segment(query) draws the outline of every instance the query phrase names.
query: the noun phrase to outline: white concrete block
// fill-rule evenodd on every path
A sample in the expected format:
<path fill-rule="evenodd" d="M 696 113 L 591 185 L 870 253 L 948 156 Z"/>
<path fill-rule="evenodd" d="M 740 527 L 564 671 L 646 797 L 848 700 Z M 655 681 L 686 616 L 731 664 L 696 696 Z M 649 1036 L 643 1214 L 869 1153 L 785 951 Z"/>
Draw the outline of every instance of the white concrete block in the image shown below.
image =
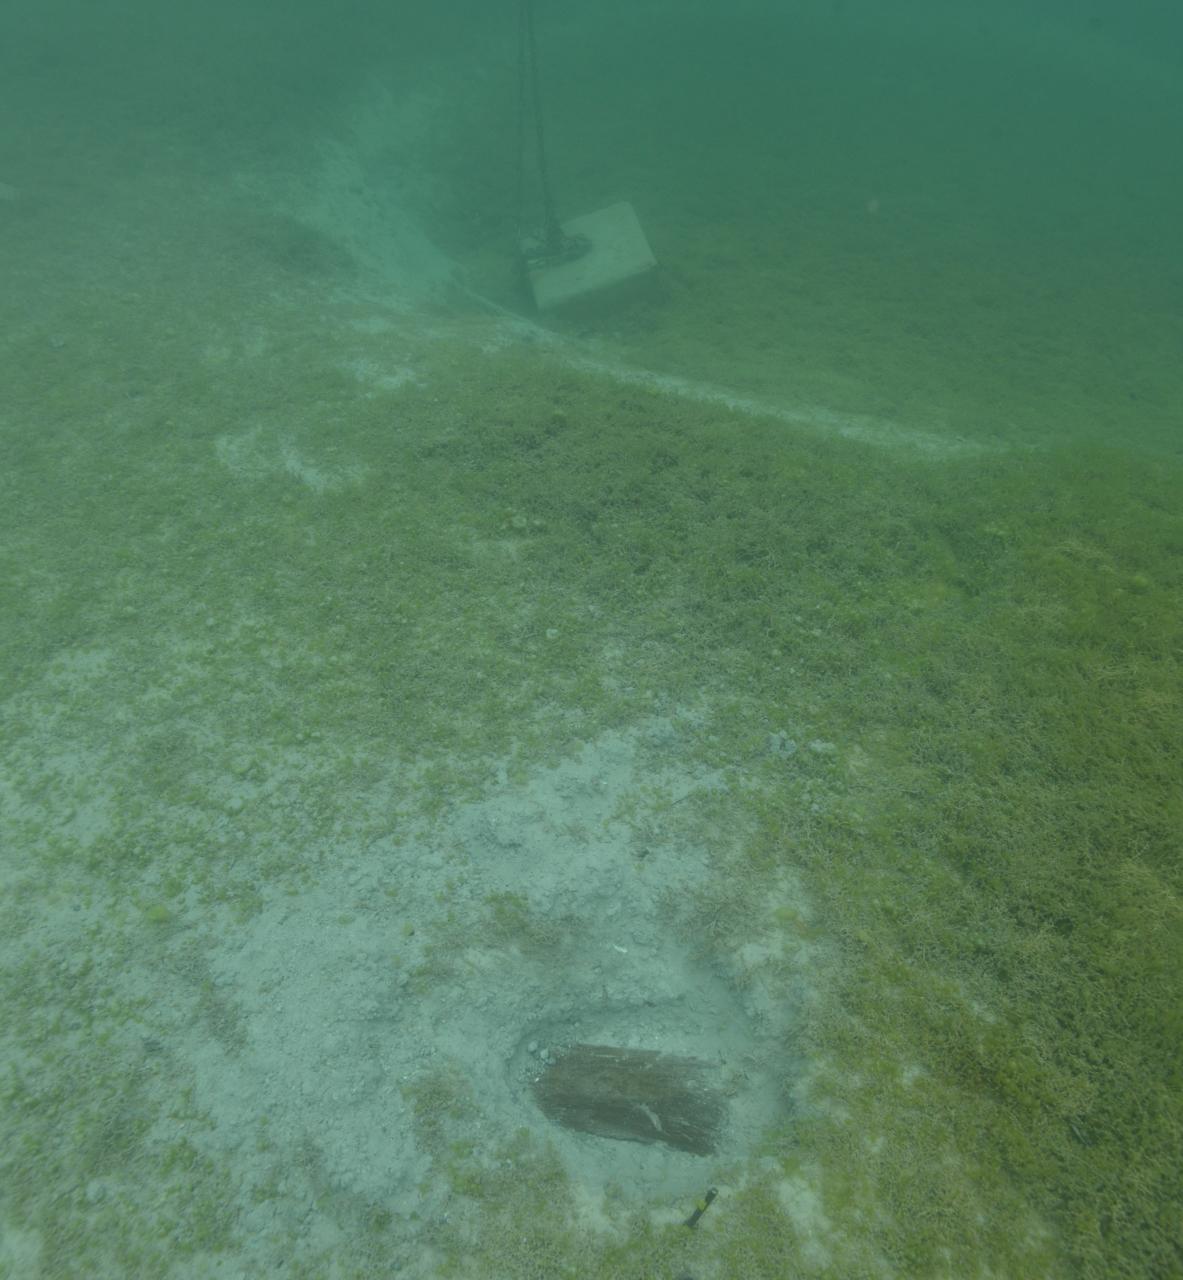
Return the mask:
<path fill-rule="evenodd" d="M 605 303 L 638 284 L 656 268 L 657 263 L 630 203 L 619 202 L 601 210 L 562 223 L 563 234 L 570 237 L 586 237 L 591 246 L 583 255 L 570 261 L 527 267 L 527 276 L 536 307 L 542 313 L 592 304 Z"/>

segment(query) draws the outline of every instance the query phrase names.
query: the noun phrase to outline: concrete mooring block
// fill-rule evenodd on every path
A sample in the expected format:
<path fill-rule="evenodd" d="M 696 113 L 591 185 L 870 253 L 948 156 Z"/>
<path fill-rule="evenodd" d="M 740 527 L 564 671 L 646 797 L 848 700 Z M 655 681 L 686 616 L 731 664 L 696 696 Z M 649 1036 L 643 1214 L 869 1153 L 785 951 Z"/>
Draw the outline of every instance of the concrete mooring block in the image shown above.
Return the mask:
<path fill-rule="evenodd" d="M 584 253 L 569 260 L 556 262 L 532 261 L 529 246 L 523 245 L 527 279 L 537 310 L 541 313 L 595 309 L 612 305 L 643 289 L 653 279 L 657 263 L 631 204 L 620 201 L 599 211 L 574 218 L 562 224 L 563 235 L 570 240 L 584 239 L 589 246 Z"/>

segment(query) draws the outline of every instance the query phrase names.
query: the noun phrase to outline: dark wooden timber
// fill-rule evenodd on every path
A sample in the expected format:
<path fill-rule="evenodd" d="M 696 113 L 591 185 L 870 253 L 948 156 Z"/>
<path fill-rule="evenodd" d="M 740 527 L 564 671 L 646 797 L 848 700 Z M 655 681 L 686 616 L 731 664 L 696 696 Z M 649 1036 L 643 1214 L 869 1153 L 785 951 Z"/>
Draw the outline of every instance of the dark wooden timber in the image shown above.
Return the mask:
<path fill-rule="evenodd" d="M 711 1083 L 711 1067 L 700 1060 L 652 1051 L 603 1045 L 576 1044 L 558 1051 L 532 1083 L 538 1106 L 551 1121 L 570 1129 L 607 1138 L 665 1145 L 698 1155 L 707 1155 L 715 1151 L 727 1109 L 723 1097 Z"/>

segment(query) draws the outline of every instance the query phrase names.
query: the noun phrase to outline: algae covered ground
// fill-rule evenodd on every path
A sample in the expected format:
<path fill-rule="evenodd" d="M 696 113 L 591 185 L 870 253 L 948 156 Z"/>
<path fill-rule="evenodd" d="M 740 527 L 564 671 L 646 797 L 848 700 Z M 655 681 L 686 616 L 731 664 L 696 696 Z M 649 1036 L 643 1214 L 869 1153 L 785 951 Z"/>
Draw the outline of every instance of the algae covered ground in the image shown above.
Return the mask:
<path fill-rule="evenodd" d="M 411 919 L 393 909 L 407 891 L 400 841 L 431 843 L 433 815 L 556 765 L 611 732 L 668 719 L 675 778 L 711 776 L 683 805 L 641 771 L 614 814 L 678 859 L 683 844 L 705 848 L 709 869 L 694 895 L 663 902 L 663 922 L 730 980 L 810 989 L 759 1062 L 778 1092 L 778 1117 L 723 1182 L 724 1199 L 700 1234 L 650 1221 L 644 1193 L 588 1217 L 520 1123 L 494 1136 L 523 1150 L 505 1158 L 438 1133 L 422 1176 L 449 1182 L 450 1215 L 421 1225 L 371 1187 L 360 1199 L 315 1179 L 316 1112 L 293 1150 L 274 1149 L 272 1197 L 301 1196 L 347 1240 L 293 1251 L 297 1274 L 370 1275 L 423 1234 L 442 1274 L 578 1275 L 661 1274 L 692 1263 L 704 1275 L 973 1273 L 985 1258 L 999 1274 L 1163 1274 L 1177 1249 L 1179 697 L 1180 535 L 1175 468 L 1100 449 L 931 459 L 833 439 L 566 370 L 543 350 L 431 350 L 412 385 L 365 391 L 335 364 L 379 344 L 351 329 L 277 341 L 275 362 L 237 358 L 172 425 L 141 409 L 100 430 L 58 414 L 8 444 L 4 647 L 6 1162 L 10 1274 L 190 1274 L 242 1248 L 235 1153 L 208 1154 L 192 1063 L 171 1048 L 186 1021 L 241 1054 L 254 1033 L 235 992 L 206 970 L 204 934 L 242 931 L 278 897 L 310 893 L 326 862 L 358 859 L 394 825 L 373 889 L 327 907 L 322 930 L 369 915 L 395 965 L 414 933 L 445 929 L 448 862 Z M 409 1084 L 421 1125 L 481 1112 L 481 1098 L 439 1064 Z M 488 908 L 459 899 L 470 929 L 508 929 L 492 948 L 524 945 L 530 868 Z M 482 975 L 435 974 L 425 954 L 409 991 L 376 974 L 373 999 L 470 999 Z M 265 405 L 261 422 L 227 432 L 210 402 Z M 26 415 L 49 393 L 41 366 L 14 373 Z M 568 876 L 581 879 L 579 838 L 569 837 Z M 146 359 L 156 334 L 129 339 Z"/>
<path fill-rule="evenodd" d="M 454 236 L 469 273 L 450 291 L 410 299 L 375 276 L 356 245 L 365 224 L 334 178 L 320 202 L 292 198 L 294 156 L 310 188 L 326 173 L 289 138 L 280 160 L 201 151 L 183 131 L 145 137 L 156 166 L 95 135 L 55 145 L 4 179 L 0 348 L 0 1276 L 13 1280 L 226 1276 L 559 1278 L 1150 1277 L 1183 1268 L 1178 1153 L 1183 1146 L 1183 863 L 1183 465 L 1169 415 L 1178 369 L 1135 340 L 1099 360 L 1078 295 L 1042 301 L 1062 322 L 1053 354 L 1031 347 L 1030 295 L 993 276 L 990 352 L 921 340 L 993 259 L 959 252 L 948 289 L 878 260 L 920 328 L 873 322 L 841 216 L 812 249 L 834 284 L 813 324 L 738 248 L 728 263 L 688 254 L 663 297 L 598 328 L 552 333 L 474 299 L 493 258 L 478 233 Z M 569 1133 L 540 1115 L 527 1083 L 551 1046 L 596 1040 L 709 1058 L 728 1106 L 727 1137 L 709 1157 Z M 1132 283 L 1111 324 L 1134 338 L 1150 330 Z M 688 245 L 687 211 L 650 231 Z M 1154 286 L 1163 344 L 1180 328 Z M 683 1224 L 710 1185 L 719 1193 L 693 1230 Z M 864 364 L 836 381 L 844 341 Z M 709 336 L 720 313 L 735 361 Z M 359 143 L 357 181 L 377 181 Z"/>

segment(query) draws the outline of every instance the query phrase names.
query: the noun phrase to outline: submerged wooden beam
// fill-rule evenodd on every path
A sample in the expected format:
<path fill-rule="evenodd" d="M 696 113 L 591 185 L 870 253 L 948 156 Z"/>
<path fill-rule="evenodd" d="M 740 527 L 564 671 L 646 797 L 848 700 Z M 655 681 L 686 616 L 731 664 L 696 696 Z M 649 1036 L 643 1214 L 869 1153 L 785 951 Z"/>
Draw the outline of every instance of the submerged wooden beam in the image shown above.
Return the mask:
<path fill-rule="evenodd" d="M 701 1060 L 646 1050 L 603 1045 L 576 1044 L 558 1051 L 531 1084 L 539 1108 L 550 1120 L 569 1129 L 607 1138 L 665 1145 L 697 1155 L 711 1154 L 717 1147 L 726 1112 L 726 1102 L 711 1080 L 711 1067 Z"/>

